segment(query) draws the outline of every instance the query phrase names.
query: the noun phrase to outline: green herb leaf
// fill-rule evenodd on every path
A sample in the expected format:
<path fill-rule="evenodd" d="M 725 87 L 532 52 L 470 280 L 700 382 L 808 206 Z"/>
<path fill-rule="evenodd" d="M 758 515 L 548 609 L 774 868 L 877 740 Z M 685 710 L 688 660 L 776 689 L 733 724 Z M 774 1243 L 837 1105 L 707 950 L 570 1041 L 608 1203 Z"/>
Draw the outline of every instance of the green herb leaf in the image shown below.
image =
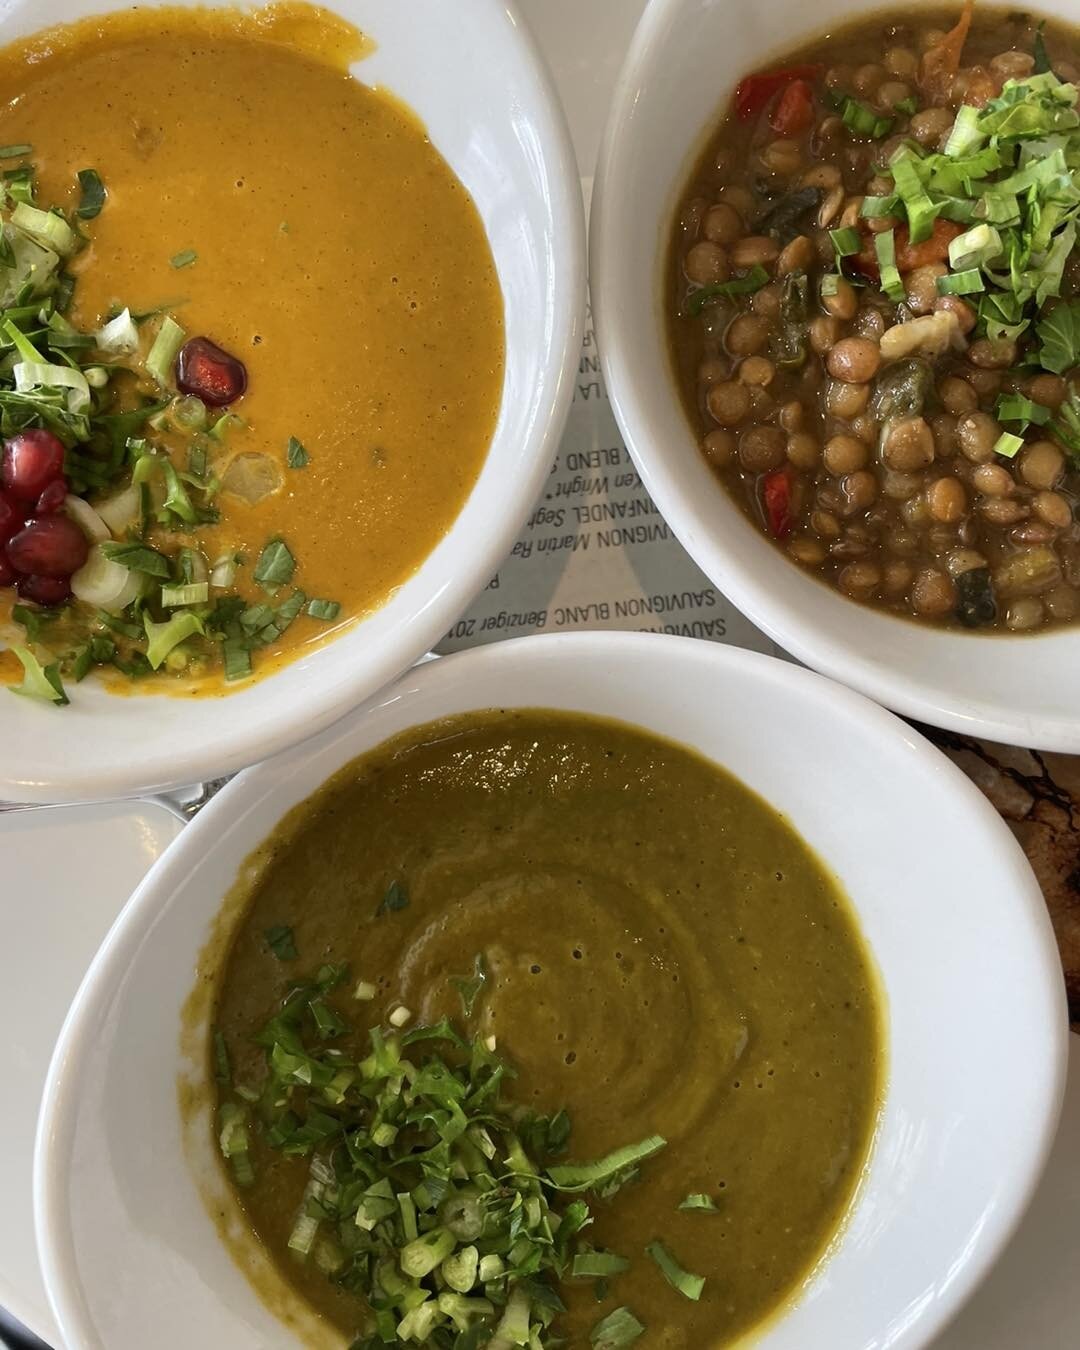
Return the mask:
<path fill-rule="evenodd" d="M 195 249 L 187 249 L 173 255 L 170 259 L 170 265 L 175 269 L 179 270 L 187 267 L 191 265 L 197 260 L 198 255 Z"/>
<path fill-rule="evenodd" d="M 287 463 L 289 468 L 298 469 L 305 467 L 309 462 L 309 456 L 304 446 L 295 436 L 290 436 L 287 446 Z"/>
<path fill-rule="evenodd" d="M 629 1269 L 630 1262 L 612 1252 L 589 1250 L 580 1253 L 574 1257 L 571 1269 L 572 1276 L 576 1278 L 604 1278 L 617 1275 Z"/>
<path fill-rule="evenodd" d="M 0 146 L 0 159 L 5 159 L 20 158 L 25 156 L 31 154 L 33 149 L 32 145 L 25 143 L 15 144 Z"/>
<path fill-rule="evenodd" d="M 594 1188 L 608 1181 L 664 1148 L 667 1141 L 661 1136 L 653 1135 L 635 1144 L 622 1147 L 600 1159 L 589 1163 L 559 1165 L 548 1169 L 548 1175 L 552 1183 L 561 1190 L 569 1192 L 579 1192 Z"/>
<path fill-rule="evenodd" d="M 474 959 L 472 977 L 451 977 L 450 982 L 457 990 L 461 999 L 464 1016 L 468 1018 L 472 1017 L 476 1002 L 482 990 L 487 978 L 483 953 L 477 953 Z"/>
<path fill-rule="evenodd" d="M 80 189 L 80 201 L 75 213 L 80 219 L 87 220 L 95 218 L 101 211 L 106 199 L 106 189 L 97 171 L 91 168 L 78 171 L 77 178 Z"/>
<path fill-rule="evenodd" d="M 267 589 L 274 589 L 291 581 L 296 565 L 295 560 L 284 540 L 278 537 L 269 541 L 262 551 L 255 567 L 254 579 Z"/>
<path fill-rule="evenodd" d="M 63 706 L 69 703 L 59 674 L 59 662 L 53 662 L 43 667 L 34 654 L 26 647 L 16 646 L 11 649 L 23 667 L 24 677 L 20 684 L 7 686 L 11 693 L 41 701 Z"/>
<path fill-rule="evenodd" d="M 645 1332 L 645 1327 L 625 1305 L 618 1308 L 595 1324 L 590 1333 L 590 1342 L 595 1350 L 618 1350 L 633 1343 Z"/>
<path fill-rule="evenodd" d="M 273 955 L 280 961 L 287 961 L 297 959 L 298 953 L 294 938 L 293 929 L 287 925 L 276 925 L 264 931 L 264 936 Z"/>
<path fill-rule="evenodd" d="M 399 881 L 393 880 L 389 885 L 380 903 L 375 912 L 377 917 L 389 912 L 396 912 L 406 908 L 409 902 L 407 894 Z"/>
<path fill-rule="evenodd" d="M 688 296 L 684 311 L 687 316 L 698 316 L 706 306 L 720 299 L 754 293 L 768 283 L 769 275 L 761 264 L 755 264 L 743 277 L 720 283 L 715 283 L 701 287 Z"/>
<path fill-rule="evenodd" d="M 337 618 L 340 612 L 340 603 L 332 600 L 313 599 L 307 603 L 307 614 L 316 619 L 331 622 Z"/>
<path fill-rule="evenodd" d="M 1038 323 L 1036 330 L 1042 346 L 1039 355 L 1040 364 L 1049 371 L 1060 374 L 1080 364 L 1080 299 L 1064 303 L 1060 303 Z"/>
<path fill-rule="evenodd" d="M 1050 72 L 1052 68 L 1050 62 L 1044 38 L 1045 20 L 1042 20 L 1037 26 L 1033 44 L 1034 65 L 1033 73 L 1038 74 Z"/>
<path fill-rule="evenodd" d="M 101 544 L 101 551 L 107 559 L 120 564 L 132 571 L 167 580 L 172 575 L 169 559 L 155 549 L 140 543 L 127 543 L 116 541 L 106 541 Z"/>
<path fill-rule="evenodd" d="M 719 1212 L 718 1207 L 707 1194 L 699 1193 L 693 1193 L 686 1196 L 677 1207 L 680 1211 L 686 1211 L 695 1210 L 715 1213 Z"/>
<path fill-rule="evenodd" d="M 660 1240 L 655 1240 L 646 1246 L 646 1251 L 655 1262 L 669 1283 L 686 1298 L 696 1301 L 700 1298 L 705 1282 L 704 1278 L 685 1271 L 667 1247 Z"/>

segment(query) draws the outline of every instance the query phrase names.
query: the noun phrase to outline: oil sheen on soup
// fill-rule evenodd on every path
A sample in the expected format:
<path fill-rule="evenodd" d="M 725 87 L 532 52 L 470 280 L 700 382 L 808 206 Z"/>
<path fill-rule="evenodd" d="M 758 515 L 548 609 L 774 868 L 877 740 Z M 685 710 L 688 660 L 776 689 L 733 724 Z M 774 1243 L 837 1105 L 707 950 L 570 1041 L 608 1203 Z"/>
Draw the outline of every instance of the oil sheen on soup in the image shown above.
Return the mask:
<path fill-rule="evenodd" d="M 504 376 L 502 297 L 490 248 L 474 203 L 407 106 L 349 73 L 368 40 L 324 9 L 283 2 L 259 10 L 139 7 L 51 30 L 0 51 L 5 237 L 25 250 L 51 207 L 70 225 L 23 311 L 8 292 L 4 318 L 21 325 L 47 373 L 23 394 L 11 387 L 14 354 L 0 373 L 5 456 L 0 498 L 0 619 L 22 604 L 10 639 L 77 680 L 95 666 L 116 686 L 217 691 L 288 658 L 378 606 L 412 573 L 449 528 L 478 476 L 496 421 Z M 49 385 L 68 358 L 90 385 L 80 417 L 69 389 Z M 64 488 L 48 484 L 50 434 L 64 443 L 54 475 L 92 511 L 64 514 Z M 131 330 L 101 336 L 110 317 Z M 32 197 L 37 215 L 16 211 Z"/>
<path fill-rule="evenodd" d="M 917 621 L 987 632 L 1031 632 L 1074 622 L 1080 614 L 1080 392 L 1080 273 L 1074 248 L 1080 201 L 1077 35 L 1034 14 L 968 6 L 936 11 L 874 13 L 746 72 L 690 178 L 673 235 L 667 280 L 670 345 L 685 405 L 707 461 L 743 510 L 798 566 L 855 600 Z"/>
<path fill-rule="evenodd" d="M 845 895 L 786 821 L 723 769 L 680 746 L 620 723 L 552 711 L 488 712 L 431 724 L 394 739 L 349 766 L 291 814 L 245 868 L 245 907 L 218 978 L 211 1057 L 235 1195 L 286 1282 L 348 1337 L 375 1336 L 373 1316 L 393 1340 L 408 1307 L 423 1323 L 423 1344 L 453 1345 L 453 1310 L 482 1326 L 484 1346 L 514 1298 L 516 1260 L 526 1323 L 545 1344 L 721 1346 L 785 1306 L 837 1233 L 867 1159 L 885 1062 L 876 978 Z M 390 1192 L 368 1189 L 378 1148 L 408 1149 L 393 1073 L 419 1093 L 428 1055 L 482 1085 L 494 1060 L 506 1068 L 483 1109 L 462 1095 L 467 1111 L 491 1112 L 467 1129 L 446 1191 L 429 1192 L 413 1163 L 397 1165 Z M 593 1171 L 591 1186 L 526 1201 L 516 1238 L 506 1174 L 608 1157 L 649 1140 L 633 1167 Z M 402 1291 L 418 1225 L 458 1244 L 440 1268 Z M 566 1240 L 571 1202 L 588 1206 L 590 1218 L 552 1268 L 551 1243 L 530 1245 L 552 1212 Z M 459 1139 L 432 1097 L 409 1118 Z M 470 1203 L 490 1206 L 487 1228 L 453 1227 Z M 411 1066 L 390 1072 L 388 1088 L 375 1066 L 400 1053 Z"/>

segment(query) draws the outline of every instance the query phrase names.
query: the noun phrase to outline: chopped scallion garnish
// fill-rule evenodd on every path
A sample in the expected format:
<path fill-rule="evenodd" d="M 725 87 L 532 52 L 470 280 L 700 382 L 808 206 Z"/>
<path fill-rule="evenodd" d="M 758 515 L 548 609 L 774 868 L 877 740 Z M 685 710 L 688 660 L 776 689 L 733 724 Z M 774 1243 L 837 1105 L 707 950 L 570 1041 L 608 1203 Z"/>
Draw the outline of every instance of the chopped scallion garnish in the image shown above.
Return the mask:
<path fill-rule="evenodd" d="M 340 612 L 340 602 L 320 599 L 312 599 L 306 604 L 307 613 L 313 618 L 329 622 L 337 618 Z"/>
<path fill-rule="evenodd" d="M 264 933 L 268 946 L 276 958 L 281 961 L 286 961 L 296 959 L 298 955 L 292 928 L 287 925 L 276 925 L 268 929 Z"/>
<path fill-rule="evenodd" d="M 105 186 L 96 170 L 91 168 L 78 171 L 77 178 L 80 189 L 80 201 L 75 213 L 80 219 L 87 220 L 95 218 L 101 211 L 106 199 Z"/>
<path fill-rule="evenodd" d="M 304 446 L 295 436 L 290 436 L 287 446 L 287 463 L 289 468 L 298 469 L 305 467 L 308 463 L 310 458 Z"/>
<path fill-rule="evenodd" d="M 705 1283 L 704 1277 L 694 1275 L 684 1270 L 668 1248 L 660 1240 L 656 1240 L 646 1246 L 646 1251 L 650 1255 L 672 1287 L 689 1299 L 695 1301 L 699 1299 Z"/>
<path fill-rule="evenodd" d="M 198 257 L 196 250 L 192 249 L 187 249 L 174 254 L 170 259 L 170 265 L 175 269 L 179 270 L 194 264 Z"/>
<path fill-rule="evenodd" d="M 279 537 L 269 541 L 262 551 L 255 567 L 254 577 L 264 588 L 272 590 L 291 581 L 296 565 L 295 560 L 284 540 Z"/>

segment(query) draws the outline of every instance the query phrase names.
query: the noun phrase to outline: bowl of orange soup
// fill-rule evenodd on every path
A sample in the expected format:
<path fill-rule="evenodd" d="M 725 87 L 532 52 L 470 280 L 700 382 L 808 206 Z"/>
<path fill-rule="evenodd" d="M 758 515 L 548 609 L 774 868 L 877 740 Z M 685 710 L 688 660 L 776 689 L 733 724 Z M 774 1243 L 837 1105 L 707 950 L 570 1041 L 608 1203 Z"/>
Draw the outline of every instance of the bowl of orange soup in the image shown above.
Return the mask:
<path fill-rule="evenodd" d="M 495 571 L 540 488 L 567 411 L 583 287 L 581 209 L 573 156 L 547 74 L 511 6 L 486 0 L 453 11 L 433 0 L 190 6 L 90 2 L 10 5 L 0 23 L 0 649 L 0 798 L 70 800 L 156 789 L 234 770 L 326 725 L 428 650 Z"/>

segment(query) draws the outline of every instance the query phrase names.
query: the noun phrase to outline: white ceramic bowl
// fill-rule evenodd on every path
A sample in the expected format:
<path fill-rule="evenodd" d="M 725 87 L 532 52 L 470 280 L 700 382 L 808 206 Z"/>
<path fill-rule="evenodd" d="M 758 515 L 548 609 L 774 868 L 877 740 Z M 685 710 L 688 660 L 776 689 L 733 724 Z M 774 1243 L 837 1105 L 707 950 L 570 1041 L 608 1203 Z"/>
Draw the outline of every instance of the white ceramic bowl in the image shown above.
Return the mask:
<path fill-rule="evenodd" d="M 748 521 L 704 463 L 681 405 L 666 348 L 664 259 L 671 225 L 697 155 L 743 74 L 771 66 L 802 42 L 857 14 L 850 0 L 825 0 L 810 7 L 797 0 L 759 0 L 734 12 L 727 0 L 650 0 L 619 80 L 600 157 L 592 206 L 590 282 L 603 367 L 615 414 L 644 482 L 666 520 L 704 572 L 749 618 L 797 658 L 904 714 L 937 726 L 1030 747 L 1080 753 L 1080 700 L 1076 695 L 1076 672 L 1080 667 L 1080 628 L 1030 636 L 978 636 L 921 626 L 854 603 L 791 563 Z M 1052 11 L 1061 18 L 1080 19 L 1078 0 L 1065 0 Z M 924 0 L 913 0 L 904 13 L 920 8 Z"/>
<path fill-rule="evenodd" d="M 560 106 L 544 66 L 511 0 L 471 0 L 462 6 L 439 0 L 323 0 L 375 39 L 377 50 L 356 67 L 357 78 L 389 88 L 420 114 L 435 144 L 475 199 L 490 239 L 505 299 L 506 369 L 500 417 L 482 473 L 455 524 L 415 574 L 375 613 L 336 639 L 250 686 L 219 698 L 115 697 L 86 681 L 71 706 L 60 711 L 0 692 L 0 798 L 36 801 L 131 795 L 225 774 L 280 750 L 329 724 L 386 683 L 434 645 L 493 574 L 507 553 L 551 466 L 572 394 L 584 290 L 583 214 L 578 174 Z M 90 13 L 128 7 L 128 0 L 0 0 L 0 41 Z"/>
<path fill-rule="evenodd" d="M 357 714 L 302 746 L 242 774 L 202 811 L 136 892 L 92 965 L 58 1042 L 40 1121 L 35 1172 L 37 1234 L 48 1292 L 68 1350 L 142 1350 L 151 1326 L 155 1350 L 227 1345 L 237 1350 L 297 1344 L 259 1301 L 225 1253 L 199 1195 L 202 1186 L 231 1213 L 205 1118 L 185 1159 L 176 1090 L 178 1074 L 194 1072 L 179 1047 L 180 1011 L 192 985 L 197 954 L 242 861 L 287 811 L 351 758 L 407 727 L 471 708 L 546 706 L 609 715 L 698 747 L 776 805 L 833 868 L 853 899 L 886 990 L 890 1070 L 882 1123 L 866 1179 L 837 1248 L 786 1316 L 763 1333 L 760 1350 L 904 1350 L 925 1344 L 963 1302 L 1012 1232 L 1045 1160 L 1061 1098 L 1067 1030 L 1060 966 L 1045 907 L 1022 852 L 993 810 L 964 776 L 911 729 L 859 696 L 781 661 L 693 640 L 635 634 L 583 633 L 526 638 L 426 663 Z"/>

